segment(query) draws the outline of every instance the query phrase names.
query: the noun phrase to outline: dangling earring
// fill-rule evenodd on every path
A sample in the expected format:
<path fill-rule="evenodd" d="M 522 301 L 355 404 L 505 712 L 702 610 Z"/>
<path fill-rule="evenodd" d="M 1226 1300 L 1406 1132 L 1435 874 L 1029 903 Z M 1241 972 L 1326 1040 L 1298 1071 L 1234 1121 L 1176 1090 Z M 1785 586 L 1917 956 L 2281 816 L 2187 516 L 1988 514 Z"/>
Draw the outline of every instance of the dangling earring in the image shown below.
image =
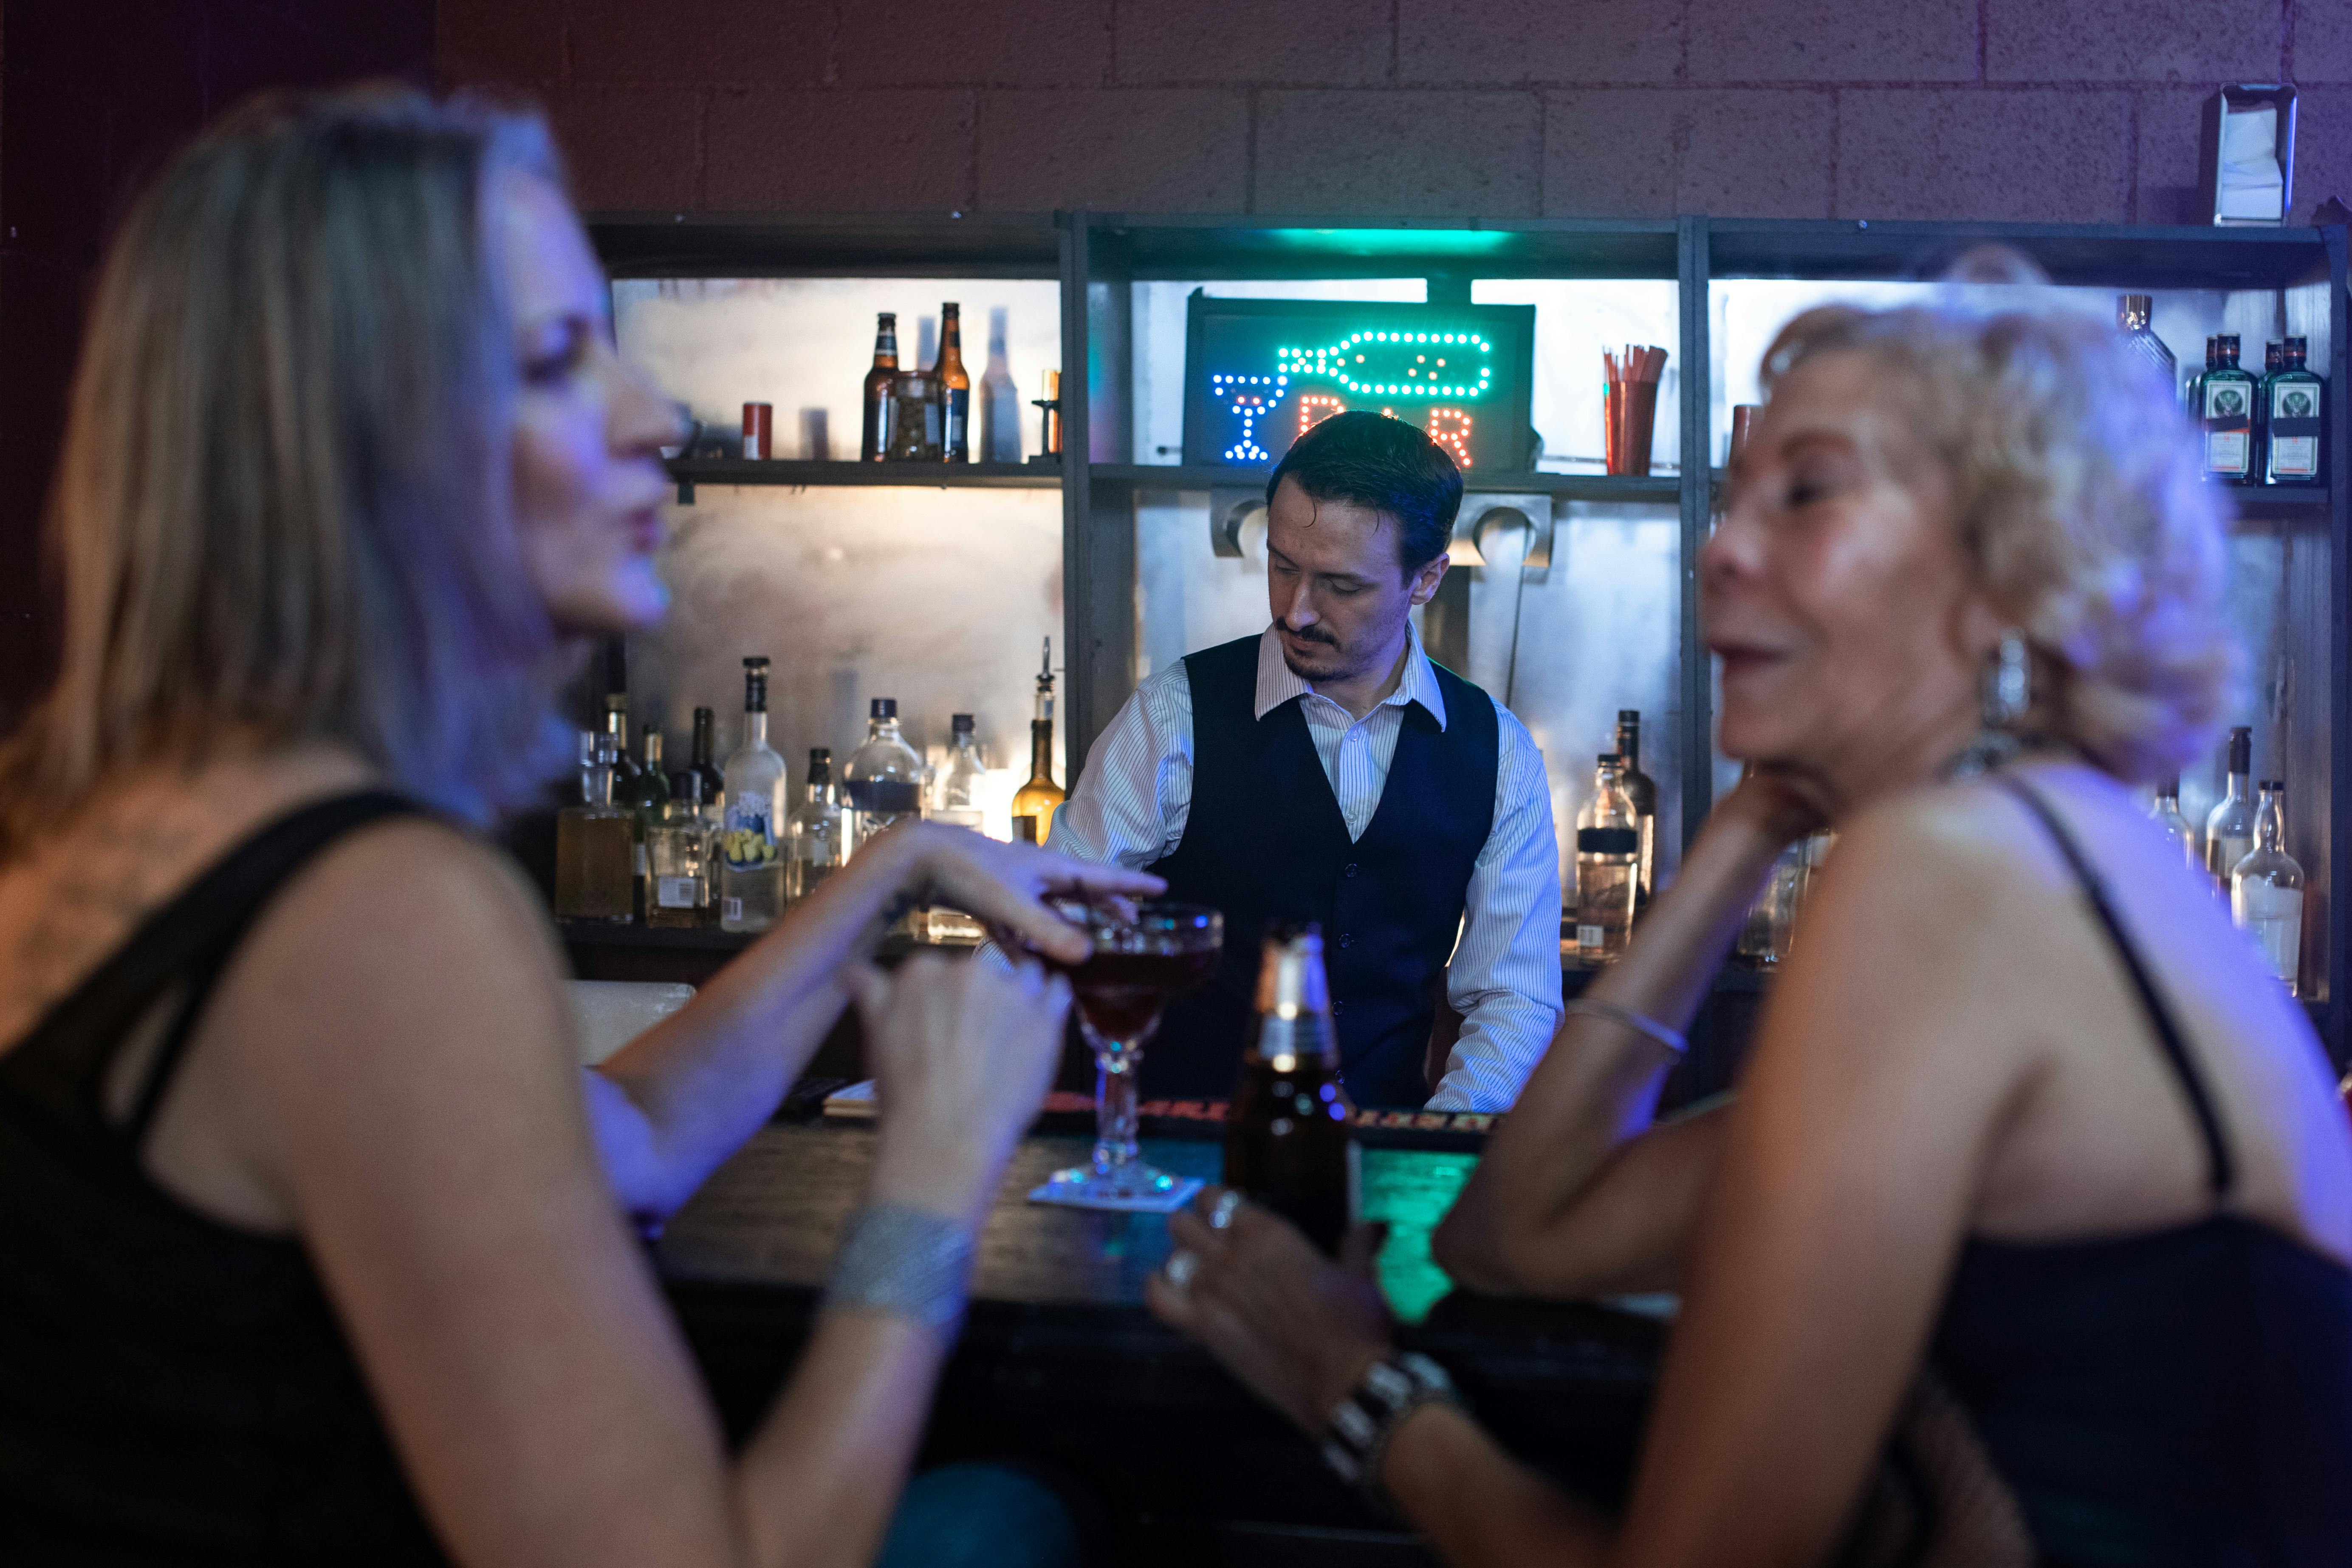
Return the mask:
<path fill-rule="evenodd" d="M 2022 729 L 2032 705 L 2031 653 L 2022 633 L 2012 628 L 2003 633 L 1980 678 L 1981 731 L 1946 769 L 1948 778 L 1967 778 L 2000 767 L 2022 751 L 2028 740 Z"/>

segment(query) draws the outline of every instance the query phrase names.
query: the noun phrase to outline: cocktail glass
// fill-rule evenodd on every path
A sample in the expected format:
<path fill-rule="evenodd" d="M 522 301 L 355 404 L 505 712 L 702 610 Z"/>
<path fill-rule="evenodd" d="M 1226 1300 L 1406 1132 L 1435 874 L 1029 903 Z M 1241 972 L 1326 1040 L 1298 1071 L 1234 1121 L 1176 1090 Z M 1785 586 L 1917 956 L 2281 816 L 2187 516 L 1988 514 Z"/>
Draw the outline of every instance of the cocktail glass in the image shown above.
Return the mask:
<path fill-rule="evenodd" d="M 1048 1183 L 1059 1198 L 1085 1202 L 1122 1202 L 1155 1196 L 1170 1191 L 1178 1180 L 1140 1159 L 1138 1140 L 1138 1077 L 1143 1054 L 1169 1000 L 1208 981 L 1217 964 L 1223 943 L 1223 916 L 1214 910 L 1167 900 L 1127 906 L 1061 900 L 1055 910 L 1089 933 L 1093 954 L 1077 966 L 1057 965 L 1071 980 L 1082 1033 L 1097 1058 L 1097 1139 L 1090 1163 L 1058 1171 Z"/>

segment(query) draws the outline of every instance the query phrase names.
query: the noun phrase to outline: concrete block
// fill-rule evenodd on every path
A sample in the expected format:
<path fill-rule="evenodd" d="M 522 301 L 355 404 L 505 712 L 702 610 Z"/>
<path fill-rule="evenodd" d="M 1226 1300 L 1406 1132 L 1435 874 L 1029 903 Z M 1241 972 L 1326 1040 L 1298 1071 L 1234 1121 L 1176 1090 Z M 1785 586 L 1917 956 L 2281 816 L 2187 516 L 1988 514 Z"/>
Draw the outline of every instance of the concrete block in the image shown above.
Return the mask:
<path fill-rule="evenodd" d="M 1992 81 L 2131 80 L 2205 83 L 2276 80 L 2281 69 L 2281 13 L 2278 0 L 1987 0 L 1986 79 Z"/>
<path fill-rule="evenodd" d="M 1964 81 L 1977 79 L 1977 8 L 1943 0 L 1792 0 L 1759 6 L 1755 0 L 1692 0 L 1685 22 L 1689 42 L 1687 79 L 1692 83 L 1803 81 Z"/>
<path fill-rule="evenodd" d="M 2293 27 L 2288 77 L 2299 84 L 2352 83 L 2352 6 L 2340 0 L 2291 0 Z"/>
<path fill-rule="evenodd" d="M 1183 83 L 1321 85 L 1369 85 L 1389 80 L 1393 38 L 1386 7 L 1369 8 L 1357 0 L 1287 0 L 1269 6 L 1259 0 L 1117 0 L 1115 30 L 1116 70 L 1119 83 L 1144 85 Z"/>
<path fill-rule="evenodd" d="M 2352 205 L 2352 87 L 2312 87 L 2298 89 L 2298 146 L 2291 223 L 2307 225 L 2314 211 L 2331 195 Z"/>
<path fill-rule="evenodd" d="M 1836 217 L 2117 223 L 2125 220 L 2130 206 L 2128 95 L 2121 91 L 1853 89 L 1840 92 Z"/>
<path fill-rule="evenodd" d="M 841 7 L 835 59 L 839 82 L 847 85 L 1098 86 L 1108 82 L 1111 50 L 1110 0 L 995 0 L 985 5 L 964 0 L 890 0 L 889 4 L 853 2 Z"/>
<path fill-rule="evenodd" d="M 1622 4 L 1609 0 L 1399 0 L 1397 56 L 1399 80 L 1418 83 L 1626 83 L 1671 80 L 1681 63 L 1682 30 L 1675 8 Z"/>
<path fill-rule="evenodd" d="M 1255 210 L 1265 213 L 1374 212 L 1404 216 L 1523 216 L 1534 213 L 1538 200 L 1538 102 L 1532 93 L 1504 91 L 1414 91 L 1306 90 L 1261 92 L 1258 107 Z"/>
<path fill-rule="evenodd" d="M 817 212 L 948 211 L 970 206 L 975 114 L 972 89 L 719 89 L 710 99 L 704 154 L 704 203 L 711 208 Z"/>
<path fill-rule="evenodd" d="M 551 124 L 571 166 L 577 204 L 586 212 L 624 210 L 687 211 L 700 201 L 699 142 L 703 115 L 702 91 L 680 86 L 574 84 L 554 93 L 550 105 Z"/>
<path fill-rule="evenodd" d="M 581 82 L 741 83 L 765 85 L 817 85 L 824 78 L 833 8 L 819 0 L 675 0 L 652 9 L 635 0 L 573 0 L 570 27 L 572 77 Z"/>
<path fill-rule="evenodd" d="M 1104 209 L 1239 212 L 1247 205 L 1248 112 L 1245 94 L 1220 89 L 994 89 L 980 96 L 976 205 L 985 210 L 1039 211 L 1082 205 Z"/>
<path fill-rule="evenodd" d="M 561 0 L 443 0 L 436 9 L 435 49 L 436 79 L 446 88 L 478 84 L 551 84 L 564 73 L 564 17 Z"/>
<path fill-rule="evenodd" d="M 2187 87 L 2172 89 L 2146 89 L 2135 94 L 2137 125 L 2135 223 L 2170 225 L 2200 223 L 2208 216 L 2198 188 L 2201 118 L 2208 91 Z"/>
<path fill-rule="evenodd" d="M 1727 216 L 1823 217 L 1830 216 L 1833 104 L 1826 89 L 1722 89 L 1660 90 L 1628 89 L 1553 93 L 1546 98 L 1544 205 L 1546 216 L 1663 216 L 1685 212 Z"/>
<path fill-rule="evenodd" d="M 1544 114 L 1542 210 L 1545 216 L 1651 217 L 1671 216 L 1675 210 L 1675 152 L 1681 93 L 1667 89 L 1628 89 L 1556 92 L 1546 95 Z"/>

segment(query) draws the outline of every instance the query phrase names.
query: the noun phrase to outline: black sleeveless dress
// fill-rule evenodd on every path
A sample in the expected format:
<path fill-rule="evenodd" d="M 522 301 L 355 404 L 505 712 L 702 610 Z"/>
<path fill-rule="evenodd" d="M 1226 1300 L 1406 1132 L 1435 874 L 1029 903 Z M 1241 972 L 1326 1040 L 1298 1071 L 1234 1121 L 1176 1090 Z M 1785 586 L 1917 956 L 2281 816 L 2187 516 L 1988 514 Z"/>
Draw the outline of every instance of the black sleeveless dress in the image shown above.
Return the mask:
<path fill-rule="evenodd" d="M 198 1215 L 153 1184 L 138 1163 L 142 1139 L 210 993 L 252 920 L 295 871 L 327 845 L 362 825 L 420 809 L 399 796 L 366 792 L 305 807 L 260 830 L 168 904 L 0 1060 L 0 1562 L 48 1564 L 411 1564 L 443 1561 L 416 1508 L 328 1300 L 300 1243 L 246 1233 Z M 174 987 L 180 1000 L 127 1121 L 110 1123 L 100 1099 L 110 1067 L 129 1031 Z"/>
<path fill-rule="evenodd" d="M 2201 1130 L 2216 1213 L 2193 1224 L 2107 1239 L 2044 1245 L 1967 1240 L 1934 1337 L 1931 1363 L 1970 1416 L 1992 1464 L 2015 1496 L 2042 1562 L 2057 1564 L 2342 1567 L 2352 1563 L 2352 1270 L 2276 1229 L 2225 1209 L 2236 1181 L 2231 1150 L 2197 1064 L 2121 925 L 2099 879 L 2048 804 L 2017 779 L 2000 779 L 2045 826 L 2074 870 L 2135 986 L 2155 1037 Z"/>

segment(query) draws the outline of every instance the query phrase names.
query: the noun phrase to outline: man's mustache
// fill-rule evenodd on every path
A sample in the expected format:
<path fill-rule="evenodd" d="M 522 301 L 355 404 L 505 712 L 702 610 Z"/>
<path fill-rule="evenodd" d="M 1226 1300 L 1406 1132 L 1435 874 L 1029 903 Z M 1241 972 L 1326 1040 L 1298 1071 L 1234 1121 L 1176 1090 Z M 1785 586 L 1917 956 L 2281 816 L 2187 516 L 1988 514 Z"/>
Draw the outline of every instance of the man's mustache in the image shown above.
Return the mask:
<path fill-rule="evenodd" d="M 1276 624 L 1286 633 L 1300 640 L 1337 647 L 1337 640 L 1335 637 L 1313 627 L 1303 629 L 1293 627 L 1286 621 L 1278 618 Z"/>

